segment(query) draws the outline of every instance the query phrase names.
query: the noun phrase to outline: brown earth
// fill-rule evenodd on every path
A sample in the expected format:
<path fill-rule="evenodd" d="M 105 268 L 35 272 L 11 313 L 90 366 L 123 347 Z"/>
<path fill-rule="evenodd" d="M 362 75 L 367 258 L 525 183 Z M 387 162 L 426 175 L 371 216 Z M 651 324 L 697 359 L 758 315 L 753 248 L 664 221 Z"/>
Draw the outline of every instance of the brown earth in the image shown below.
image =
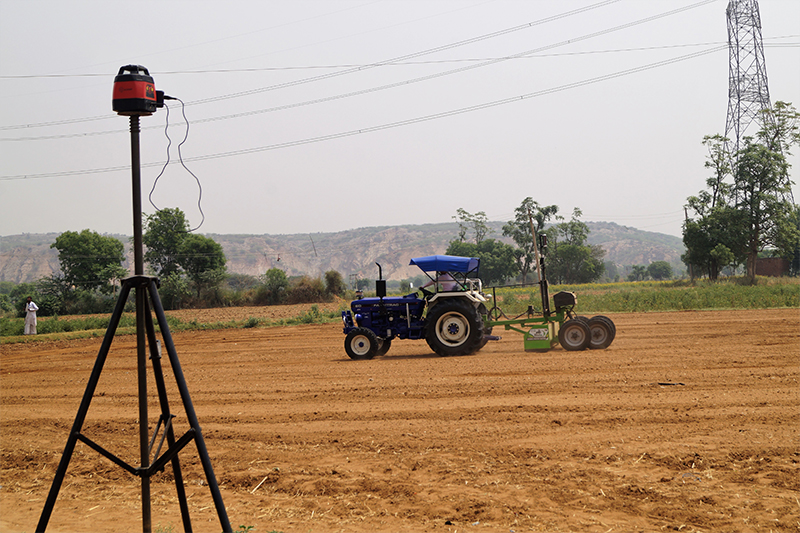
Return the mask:
<path fill-rule="evenodd" d="M 233 528 L 255 525 L 254 531 L 312 532 L 733 531 L 796 532 L 800 527 L 800 340 L 800 313 L 796 309 L 611 315 L 617 326 L 616 342 L 603 351 L 525 353 L 521 335 L 510 331 L 472 357 L 435 357 L 423 341 L 396 341 L 386 356 L 369 361 L 351 361 L 345 356 L 340 325 L 322 325 L 176 333 L 174 341 Z M 0 346 L 1 398 L 0 531 L 34 532 L 99 349 L 100 339 Z M 142 531 L 140 480 L 78 442 L 47 531 Z M 132 465 L 139 464 L 135 338 L 116 338 L 81 432 Z M 220 531 L 220 525 L 193 442 L 180 455 L 194 531 Z M 183 531 L 170 468 L 153 478 L 151 499 L 153 531 Z M 165 357 L 166 382 L 178 436 L 189 427 Z M 155 428 L 156 397 L 148 401 L 150 432 Z"/>

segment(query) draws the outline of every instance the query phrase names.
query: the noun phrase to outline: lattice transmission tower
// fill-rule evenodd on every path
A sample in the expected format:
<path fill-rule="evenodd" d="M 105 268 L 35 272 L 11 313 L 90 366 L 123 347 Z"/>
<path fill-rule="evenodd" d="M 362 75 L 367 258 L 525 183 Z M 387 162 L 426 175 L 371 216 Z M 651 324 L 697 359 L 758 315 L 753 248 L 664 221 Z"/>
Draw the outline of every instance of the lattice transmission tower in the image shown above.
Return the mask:
<path fill-rule="evenodd" d="M 725 137 L 729 140 L 726 146 L 728 154 L 734 159 L 749 126 L 754 122 L 761 123 L 762 120 L 770 120 L 771 115 L 760 112 L 771 107 L 763 45 L 758 0 L 730 0 L 726 10 L 727 18 L 729 53 L 729 99 L 725 133 Z"/>

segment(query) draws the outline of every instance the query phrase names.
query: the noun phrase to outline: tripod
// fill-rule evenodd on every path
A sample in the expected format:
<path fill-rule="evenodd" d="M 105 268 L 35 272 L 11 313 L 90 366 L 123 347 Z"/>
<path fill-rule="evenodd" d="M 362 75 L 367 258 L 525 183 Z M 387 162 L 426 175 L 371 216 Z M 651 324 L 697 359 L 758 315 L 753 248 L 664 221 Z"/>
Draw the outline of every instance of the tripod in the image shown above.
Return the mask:
<path fill-rule="evenodd" d="M 231 527 L 184 377 L 157 290 L 157 278 L 143 275 L 143 268 L 139 148 L 139 115 L 130 116 L 133 170 L 134 240 L 135 275 L 123 280 L 122 288 L 63 453 L 37 527 L 37 533 L 45 531 L 77 442 L 80 441 L 128 472 L 141 478 L 142 512 L 143 533 L 151 533 L 151 516 L 150 478 L 164 469 L 167 463 L 171 463 L 185 532 L 191 532 L 192 528 L 178 453 L 194 439 L 223 532 L 230 533 Z M 135 289 L 139 415 L 139 437 L 141 465 L 136 469 L 81 433 L 90 404 L 127 301 L 132 289 Z M 186 433 L 176 440 L 172 421 L 174 417 L 169 408 L 159 346 L 152 317 L 154 311 L 190 426 Z M 148 346 L 157 389 L 161 413 L 153 435 L 149 437 L 147 398 L 147 350 Z M 160 455 L 165 439 L 167 443 L 167 449 Z"/>

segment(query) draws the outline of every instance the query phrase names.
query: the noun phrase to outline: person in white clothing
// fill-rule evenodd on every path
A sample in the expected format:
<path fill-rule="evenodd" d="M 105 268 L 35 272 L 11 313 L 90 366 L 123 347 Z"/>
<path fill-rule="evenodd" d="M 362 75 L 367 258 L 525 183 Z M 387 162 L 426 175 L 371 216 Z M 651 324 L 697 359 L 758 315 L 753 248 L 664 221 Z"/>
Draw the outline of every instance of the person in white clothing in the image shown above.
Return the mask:
<path fill-rule="evenodd" d="M 454 278 L 447 272 L 439 272 L 435 280 L 430 281 L 421 287 L 426 288 L 434 284 L 434 283 L 438 283 L 438 290 L 441 291 L 448 292 L 457 290 L 458 284 Z"/>
<path fill-rule="evenodd" d="M 24 335 L 37 335 L 37 318 L 36 313 L 39 309 L 37 305 L 33 302 L 31 297 L 28 296 L 25 308 L 26 313 L 24 327 Z"/>

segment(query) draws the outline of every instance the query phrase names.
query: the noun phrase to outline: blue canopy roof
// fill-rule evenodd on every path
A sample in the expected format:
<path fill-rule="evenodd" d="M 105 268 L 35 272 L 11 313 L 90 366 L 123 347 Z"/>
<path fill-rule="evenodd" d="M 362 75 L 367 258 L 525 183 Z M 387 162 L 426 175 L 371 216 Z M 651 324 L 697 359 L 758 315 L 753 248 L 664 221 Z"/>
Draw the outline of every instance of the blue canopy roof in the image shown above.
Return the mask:
<path fill-rule="evenodd" d="M 437 271 L 460 272 L 465 273 L 477 270 L 479 263 L 479 259 L 455 256 L 442 255 L 429 256 L 411 259 L 409 265 L 415 265 L 425 272 Z"/>

